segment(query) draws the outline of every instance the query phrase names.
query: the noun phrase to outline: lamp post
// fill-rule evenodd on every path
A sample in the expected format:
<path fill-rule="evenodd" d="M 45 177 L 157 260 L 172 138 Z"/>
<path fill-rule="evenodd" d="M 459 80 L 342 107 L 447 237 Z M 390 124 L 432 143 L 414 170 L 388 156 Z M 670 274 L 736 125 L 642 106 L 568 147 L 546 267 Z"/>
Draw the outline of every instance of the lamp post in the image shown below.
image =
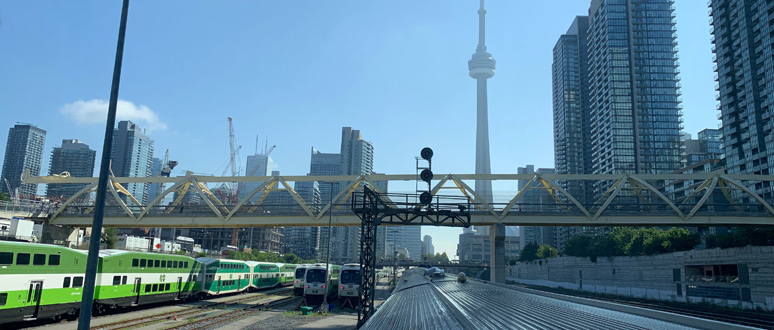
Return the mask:
<path fill-rule="evenodd" d="M 92 224 L 92 235 L 86 263 L 85 279 L 81 299 L 81 307 L 79 313 L 78 330 L 86 330 L 90 329 L 91 316 L 99 257 L 100 236 L 102 231 L 106 194 L 108 183 L 110 155 L 117 109 L 119 87 L 123 55 L 129 0 L 123 0 L 116 52 L 110 96 L 102 154 L 99 179 L 98 181 L 94 213 Z"/>
<path fill-rule="evenodd" d="M 332 220 L 333 198 L 333 186 L 334 182 L 330 182 L 330 187 L 329 191 L 330 193 L 329 198 L 329 202 L 330 206 L 328 212 L 329 216 L 328 231 L 327 247 L 326 264 L 326 284 L 328 284 L 327 279 L 330 275 L 329 263 L 331 243 L 331 226 Z M 323 300 L 321 308 L 321 312 L 328 312 L 329 308 L 327 300 L 327 291 L 324 291 L 323 296 Z"/>

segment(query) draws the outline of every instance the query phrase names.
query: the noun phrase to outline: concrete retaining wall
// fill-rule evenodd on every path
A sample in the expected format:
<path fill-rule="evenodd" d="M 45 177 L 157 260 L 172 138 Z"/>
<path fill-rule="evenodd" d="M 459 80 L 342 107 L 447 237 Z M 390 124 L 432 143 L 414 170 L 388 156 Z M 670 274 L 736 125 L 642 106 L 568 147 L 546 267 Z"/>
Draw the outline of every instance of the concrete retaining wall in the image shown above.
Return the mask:
<path fill-rule="evenodd" d="M 596 262 L 591 262 L 589 258 L 561 257 L 507 266 L 505 279 L 524 284 L 585 291 L 659 300 L 690 302 L 698 303 L 703 302 L 746 309 L 761 309 L 774 311 L 774 247 L 743 247 L 745 248 L 698 250 L 672 253 L 653 256 L 598 258 Z M 721 264 L 745 264 L 749 271 L 749 284 L 709 284 L 729 287 L 750 288 L 751 301 L 695 297 L 687 297 L 687 286 L 705 284 L 686 281 L 685 267 L 693 265 L 718 265 Z M 674 279 L 675 269 L 680 269 L 679 282 Z M 683 292 L 678 292 L 678 284 Z"/>

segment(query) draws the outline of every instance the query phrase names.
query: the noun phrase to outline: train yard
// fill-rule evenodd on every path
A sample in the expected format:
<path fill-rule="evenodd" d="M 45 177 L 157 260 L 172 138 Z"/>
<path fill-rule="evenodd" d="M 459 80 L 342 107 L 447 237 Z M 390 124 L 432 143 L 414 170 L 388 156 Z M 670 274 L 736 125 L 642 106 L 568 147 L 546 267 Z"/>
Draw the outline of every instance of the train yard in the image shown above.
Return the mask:
<path fill-rule="evenodd" d="M 324 318 L 317 315 L 300 319 L 292 311 L 298 307 L 302 297 L 292 295 L 292 288 L 281 288 L 266 291 L 236 294 L 214 298 L 208 300 L 161 304 L 146 307 L 139 309 L 131 309 L 122 310 L 106 315 L 94 316 L 91 329 L 103 330 L 150 329 L 156 330 L 163 329 L 189 330 L 200 329 L 213 329 L 231 326 L 236 329 L 240 329 L 244 326 L 234 325 L 243 320 L 258 316 L 263 319 L 274 318 L 275 327 L 263 327 L 264 329 L 279 328 L 286 328 L 291 325 L 297 325 L 315 321 Z M 35 322 L 19 322 L 4 325 L 4 329 L 65 330 L 73 329 L 78 325 L 76 320 L 65 321 L 42 320 Z M 329 314 L 333 316 L 338 314 Z"/>

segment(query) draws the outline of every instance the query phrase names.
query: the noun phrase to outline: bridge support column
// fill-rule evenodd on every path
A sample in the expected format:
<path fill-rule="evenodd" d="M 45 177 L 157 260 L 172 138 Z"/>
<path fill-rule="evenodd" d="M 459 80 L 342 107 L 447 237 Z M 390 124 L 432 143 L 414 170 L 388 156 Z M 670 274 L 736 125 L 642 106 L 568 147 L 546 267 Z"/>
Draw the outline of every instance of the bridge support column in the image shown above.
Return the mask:
<path fill-rule="evenodd" d="M 505 224 L 496 224 L 491 226 L 490 231 L 490 281 L 497 283 L 505 283 Z"/>

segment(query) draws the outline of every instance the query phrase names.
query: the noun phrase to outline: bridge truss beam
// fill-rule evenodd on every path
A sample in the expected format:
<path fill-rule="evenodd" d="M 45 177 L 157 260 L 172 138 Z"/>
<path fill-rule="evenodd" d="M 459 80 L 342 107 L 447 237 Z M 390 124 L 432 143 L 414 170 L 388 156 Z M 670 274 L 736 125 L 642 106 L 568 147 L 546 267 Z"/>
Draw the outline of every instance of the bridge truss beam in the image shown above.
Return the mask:
<path fill-rule="evenodd" d="M 774 207 L 751 189 L 757 183 L 774 181 L 771 175 L 733 175 L 714 171 L 714 173 L 653 175 L 649 174 L 609 175 L 572 174 L 568 175 L 470 174 L 452 174 L 440 176 L 432 190 L 434 194 L 454 195 L 468 199 L 471 204 L 471 225 L 487 225 L 502 223 L 508 225 L 582 225 L 586 226 L 631 225 L 668 225 L 687 226 L 710 225 L 774 225 Z M 249 227 L 272 226 L 322 226 L 328 209 L 332 210 L 334 226 L 360 225 L 360 219 L 347 207 L 352 196 L 366 184 L 375 190 L 379 181 L 396 182 L 417 180 L 415 175 L 319 176 L 226 177 L 193 175 L 189 173 L 182 177 L 110 177 L 111 193 L 106 207 L 105 226 L 130 227 Z M 55 177 L 25 177 L 23 183 L 52 183 L 85 185 L 83 189 L 63 203 L 46 217 L 50 224 L 81 226 L 90 226 L 94 206 L 87 200 L 96 185 L 97 178 Z M 467 183 L 477 180 L 510 181 L 523 180 L 529 183 L 513 195 L 490 202 L 480 197 Z M 302 198 L 288 182 L 340 182 L 340 192 L 328 204 L 314 204 Z M 207 188 L 208 183 L 261 183 L 233 206 L 226 204 Z M 162 194 L 146 205 L 140 205 L 123 186 L 128 183 L 162 183 L 172 183 Z M 585 200 L 569 188 L 575 182 L 591 182 L 603 192 L 593 200 Z M 278 192 L 289 194 L 291 201 L 282 205 L 272 204 L 267 197 Z M 185 194 L 197 194 L 202 203 L 195 205 L 181 203 Z M 414 223 L 401 214 L 396 214 L 384 224 Z M 395 201 L 395 196 L 377 191 L 381 200 L 386 203 L 406 203 L 410 200 Z M 178 198 L 169 205 L 160 205 L 165 195 L 177 193 Z M 455 224 L 439 219 L 420 224 L 446 226 Z M 535 193 L 545 197 L 535 203 Z"/>

